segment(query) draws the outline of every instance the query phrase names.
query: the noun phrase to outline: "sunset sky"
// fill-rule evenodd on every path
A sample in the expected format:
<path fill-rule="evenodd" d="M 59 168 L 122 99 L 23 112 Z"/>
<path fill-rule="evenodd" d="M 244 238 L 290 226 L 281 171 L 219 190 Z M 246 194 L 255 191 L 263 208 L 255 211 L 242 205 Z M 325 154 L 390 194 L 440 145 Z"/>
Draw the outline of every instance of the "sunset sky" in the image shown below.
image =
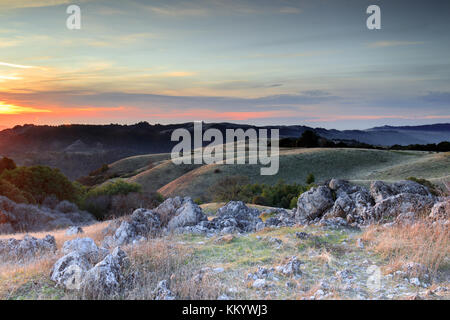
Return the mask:
<path fill-rule="evenodd" d="M 450 1 L 374 0 L 307 0 L 191 0 L 135 1 L 103 0 L 67 1 L 61 0 L 0 0 L 0 129 L 20 124 L 115 123 L 129 124 L 141 121 L 153 123 L 171 123 L 201 120 L 212 122 L 225 121 L 258 124 L 295 124 L 338 129 L 363 129 L 379 125 L 409 125 L 450 122 Z M 368 30 L 366 26 L 366 7 L 377 3 L 381 8 L 382 30 Z M 75 3 L 81 7 L 82 30 L 66 29 L 67 6 Z"/>

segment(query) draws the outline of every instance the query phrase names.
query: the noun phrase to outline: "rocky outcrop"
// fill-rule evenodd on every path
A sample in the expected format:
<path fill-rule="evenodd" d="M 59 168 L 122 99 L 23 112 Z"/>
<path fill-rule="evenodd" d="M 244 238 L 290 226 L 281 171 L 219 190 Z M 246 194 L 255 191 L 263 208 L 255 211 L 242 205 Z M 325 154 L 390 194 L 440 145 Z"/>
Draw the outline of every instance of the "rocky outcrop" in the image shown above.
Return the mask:
<path fill-rule="evenodd" d="M 84 257 L 89 261 L 94 263 L 102 258 L 107 254 L 107 250 L 103 248 L 98 248 L 94 241 L 90 238 L 81 238 L 67 241 L 63 244 L 62 251 L 64 254 L 68 254 L 72 252 L 75 252 Z"/>
<path fill-rule="evenodd" d="M 80 290 L 82 282 L 86 273 L 92 266 L 86 257 L 74 251 L 64 256 L 57 261 L 54 265 L 51 272 L 50 276 L 51 280 L 55 282 L 59 286 L 71 290 Z"/>
<path fill-rule="evenodd" d="M 0 240 L 0 258 L 4 261 L 9 260 L 13 260 L 24 261 L 38 257 L 47 254 L 53 254 L 56 250 L 56 242 L 54 236 L 48 235 L 42 239 L 38 239 L 25 234 L 25 237 L 21 240 L 14 239 Z"/>
<path fill-rule="evenodd" d="M 223 233 L 246 232 L 254 232 L 256 229 L 258 224 L 262 223 L 262 221 L 259 217 L 260 213 L 259 210 L 250 208 L 245 205 L 242 201 L 230 201 L 224 206 L 218 209 L 217 213 L 215 218 L 208 223 L 209 228 Z"/>
<path fill-rule="evenodd" d="M 92 268 L 86 272 L 81 283 L 81 288 L 83 295 L 89 298 L 100 298 L 105 296 L 112 297 L 120 293 L 123 286 L 123 278 L 124 280 L 123 272 L 125 268 L 129 266 L 129 261 L 125 252 L 119 247 L 117 247 L 101 261 Z"/>
<path fill-rule="evenodd" d="M 444 220 L 449 219 L 450 215 L 450 197 L 447 197 L 442 199 L 442 201 L 436 202 L 432 208 L 429 217 L 433 220 Z"/>
<path fill-rule="evenodd" d="M 169 221 L 167 226 L 169 230 L 173 230 L 184 227 L 188 226 L 192 226 L 196 225 L 202 221 L 207 221 L 207 217 L 199 206 L 193 202 L 191 198 L 185 198 L 184 204 L 179 208 L 176 211 L 173 217 Z"/>
<path fill-rule="evenodd" d="M 436 197 L 429 191 L 427 187 L 413 181 L 401 181 L 390 184 L 380 181 L 374 181 L 371 185 L 369 190 L 361 186 L 353 185 L 346 181 L 337 179 L 333 179 L 327 183 L 302 194 L 298 200 L 295 215 L 296 221 L 300 223 L 318 223 L 331 226 L 356 226 L 376 222 L 391 221 L 400 216 L 399 221 L 410 222 L 412 217 L 428 215 L 437 201 Z M 448 211 L 448 199 L 441 204 L 437 204 L 434 210 L 435 214 L 440 216 Z"/>
<path fill-rule="evenodd" d="M 158 214 L 151 210 L 141 208 L 135 210 L 128 221 L 123 221 L 120 226 L 115 232 L 113 236 L 106 236 L 102 245 L 107 248 L 129 244 L 135 244 L 145 239 L 150 235 L 154 235 L 160 231 L 161 223 Z"/>
<path fill-rule="evenodd" d="M 3 196 L 0 196 L 0 231 L 10 233 L 27 231 L 25 232 L 31 232 L 55 229 L 60 228 L 66 228 L 75 225 L 84 225 L 89 224 L 95 221 L 94 217 L 89 213 L 84 211 L 80 211 L 76 205 L 67 201 L 60 202 L 53 208 L 24 204 L 18 204 Z"/>
<path fill-rule="evenodd" d="M 323 215 L 326 211 L 332 207 L 334 203 L 333 197 L 330 189 L 326 186 L 319 186 L 308 191 L 302 194 L 299 198 L 297 202 L 297 210 L 295 216 L 297 222 L 302 222 L 306 220 L 312 220 Z"/>
<path fill-rule="evenodd" d="M 81 227 L 77 226 L 73 226 L 67 229 L 65 234 L 68 236 L 71 236 L 80 234 L 84 233 L 83 229 Z"/>

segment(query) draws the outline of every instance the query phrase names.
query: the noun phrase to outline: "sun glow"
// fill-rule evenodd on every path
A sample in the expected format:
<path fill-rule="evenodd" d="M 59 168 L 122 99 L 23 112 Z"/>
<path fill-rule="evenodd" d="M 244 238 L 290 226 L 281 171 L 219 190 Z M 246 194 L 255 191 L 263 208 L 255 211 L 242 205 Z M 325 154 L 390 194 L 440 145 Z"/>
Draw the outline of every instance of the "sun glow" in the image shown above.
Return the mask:
<path fill-rule="evenodd" d="M 0 102 L 0 114 L 9 115 L 21 114 L 32 113 L 46 113 L 51 112 L 50 110 L 40 109 L 29 107 L 18 106 L 13 104 L 7 104 L 1 101 Z"/>

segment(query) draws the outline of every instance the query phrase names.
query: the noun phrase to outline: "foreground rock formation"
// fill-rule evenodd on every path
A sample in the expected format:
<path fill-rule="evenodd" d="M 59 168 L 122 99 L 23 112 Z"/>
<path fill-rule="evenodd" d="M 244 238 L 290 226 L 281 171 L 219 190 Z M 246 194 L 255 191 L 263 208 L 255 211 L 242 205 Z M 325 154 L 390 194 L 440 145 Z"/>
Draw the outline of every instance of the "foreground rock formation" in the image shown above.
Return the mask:
<path fill-rule="evenodd" d="M 77 226 L 89 224 L 95 222 L 94 218 L 90 213 L 79 210 L 76 205 L 67 201 L 60 202 L 54 205 L 44 206 L 40 206 L 24 204 L 18 204 L 3 196 L 0 196 L 0 234 L 5 233 L 45 231 L 77 225 Z"/>

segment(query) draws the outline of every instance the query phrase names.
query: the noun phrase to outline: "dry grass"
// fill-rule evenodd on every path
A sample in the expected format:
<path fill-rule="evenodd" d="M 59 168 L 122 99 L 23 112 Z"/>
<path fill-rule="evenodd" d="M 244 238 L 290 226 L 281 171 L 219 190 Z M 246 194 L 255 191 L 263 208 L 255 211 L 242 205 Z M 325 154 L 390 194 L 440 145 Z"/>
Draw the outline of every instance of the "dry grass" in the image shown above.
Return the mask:
<path fill-rule="evenodd" d="M 422 220 L 412 225 L 395 225 L 388 228 L 374 225 L 369 227 L 363 235 L 362 239 L 369 242 L 369 249 L 372 250 L 386 258 L 390 261 L 386 271 L 391 272 L 400 268 L 404 263 L 413 261 L 425 265 L 434 274 L 437 270 L 449 268 L 450 246 L 450 226 L 441 224 L 433 224 L 425 220 Z"/>

